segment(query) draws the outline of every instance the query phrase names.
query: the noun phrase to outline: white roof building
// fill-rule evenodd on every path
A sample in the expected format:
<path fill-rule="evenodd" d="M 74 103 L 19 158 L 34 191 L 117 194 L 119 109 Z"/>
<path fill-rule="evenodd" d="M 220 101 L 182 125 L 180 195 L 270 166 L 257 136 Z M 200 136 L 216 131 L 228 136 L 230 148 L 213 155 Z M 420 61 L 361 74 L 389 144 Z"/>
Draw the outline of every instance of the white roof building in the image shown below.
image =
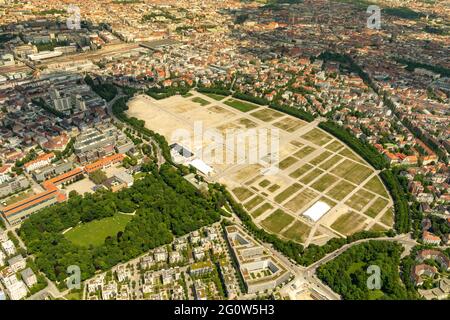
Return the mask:
<path fill-rule="evenodd" d="M 316 222 L 332 208 L 326 203 L 321 201 L 316 202 L 316 203 L 303 213 L 303 215 L 311 219 L 315 222 Z"/>
<path fill-rule="evenodd" d="M 206 163 L 199 159 L 194 159 L 194 160 L 190 162 L 190 165 L 197 169 L 199 171 L 203 174 L 208 176 L 214 172 L 213 168 L 207 165 Z"/>
<path fill-rule="evenodd" d="M 7 287 L 7 289 L 6 290 L 11 300 L 19 300 L 27 296 L 27 288 L 24 282 L 20 280 Z"/>

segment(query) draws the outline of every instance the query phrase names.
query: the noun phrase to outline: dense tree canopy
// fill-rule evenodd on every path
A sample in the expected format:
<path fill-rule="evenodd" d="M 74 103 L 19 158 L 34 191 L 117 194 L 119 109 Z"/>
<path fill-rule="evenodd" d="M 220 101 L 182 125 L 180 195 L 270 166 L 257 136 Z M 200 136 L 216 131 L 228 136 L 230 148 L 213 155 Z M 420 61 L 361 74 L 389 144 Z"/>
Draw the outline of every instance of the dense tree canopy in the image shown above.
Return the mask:
<path fill-rule="evenodd" d="M 69 265 L 80 265 L 83 280 L 94 275 L 96 270 L 106 270 L 117 264 L 131 259 L 153 248 L 171 242 L 174 236 L 180 236 L 215 222 L 219 220 L 219 214 L 217 210 L 214 197 L 203 196 L 179 174 L 177 170 L 169 165 L 162 165 L 161 170 L 138 181 L 130 188 L 114 193 L 107 191 L 99 191 L 93 194 L 88 194 L 84 196 L 75 195 L 65 203 L 56 205 L 43 210 L 39 213 L 32 216 L 24 222 L 20 230 L 20 235 L 30 251 L 36 258 L 36 265 L 52 280 L 61 281 L 67 277 L 66 270 Z M 136 214 L 124 230 L 115 237 L 107 238 L 103 246 L 85 248 L 76 246 L 63 236 L 62 231 L 79 224 L 112 216 L 119 212 L 131 212 L 135 210 Z"/>
<path fill-rule="evenodd" d="M 417 298 L 414 292 L 407 290 L 403 284 L 400 278 L 398 269 L 400 264 L 400 256 L 403 250 L 402 246 L 398 243 L 383 241 L 370 241 L 352 247 L 333 260 L 318 268 L 317 273 L 318 277 L 332 288 L 336 292 L 341 295 L 343 299 L 350 300 L 384 299 L 384 300 L 399 299 L 412 299 Z M 380 289 L 372 289 L 367 286 L 368 279 L 373 273 L 367 271 L 370 266 L 375 266 L 379 267 L 380 273 Z"/>

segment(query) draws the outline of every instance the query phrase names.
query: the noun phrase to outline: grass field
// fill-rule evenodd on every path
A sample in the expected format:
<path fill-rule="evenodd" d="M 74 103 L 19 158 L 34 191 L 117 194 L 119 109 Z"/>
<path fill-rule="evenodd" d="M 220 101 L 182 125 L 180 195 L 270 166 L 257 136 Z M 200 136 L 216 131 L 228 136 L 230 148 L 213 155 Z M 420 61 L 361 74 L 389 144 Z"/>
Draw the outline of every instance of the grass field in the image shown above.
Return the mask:
<path fill-rule="evenodd" d="M 270 185 L 270 181 L 266 179 L 262 180 L 260 183 L 259 181 L 259 186 L 263 187 L 264 188 L 265 188 Z"/>
<path fill-rule="evenodd" d="M 296 220 L 293 225 L 283 232 L 282 235 L 289 239 L 291 239 L 298 242 L 305 242 L 312 228 L 303 222 Z"/>
<path fill-rule="evenodd" d="M 269 203 L 265 203 L 252 212 L 251 213 L 252 217 L 255 218 L 256 218 L 269 210 L 273 209 L 273 206 Z"/>
<path fill-rule="evenodd" d="M 250 115 L 265 122 L 270 122 L 284 115 L 282 114 L 269 108 L 266 108 L 259 110 L 252 113 Z"/>
<path fill-rule="evenodd" d="M 284 118 L 272 124 L 274 125 L 274 126 L 281 129 L 291 133 L 295 131 L 304 125 L 305 124 L 301 121 L 296 119 L 290 118 Z"/>
<path fill-rule="evenodd" d="M 271 185 L 268 189 L 268 191 L 272 192 L 272 193 L 276 191 L 280 188 L 280 185 L 276 184 Z"/>
<path fill-rule="evenodd" d="M 338 141 L 334 141 L 325 146 L 325 148 L 331 151 L 336 152 L 340 150 L 340 149 L 344 147 L 344 145 Z"/>
<path fill-rule="evenodd" d="M 332 153 L 328 151 L 324 151 L 326 152 L 323 152 L 319 155 L 310 161 L 311 164 L 316 165 L 317 165 L 322 162 L 326 159 L 332 155 Z"/>
<path fill-rule="evenodd" d="M 254 194 L 249 190 L 245 188 L 241 187 L 238 187 L 232 190 L 232 191 L 240 201 L 243 201 L 247 199 Z"/>
<path fill-rule="evenodd" d="M 358 162 L 363 163 L 361 159 L 358 157 L 357 157 L 355 153 L 354 153 L 349 149 L 346 148 L 338 153 L 348 158 Z"/>
<path fill-rule="evenodd" d="M 379 224 L 375 223 L 369 230 L 370 231 L 378 232 L 381 231 L 385 231 L 386 229 L 386 228 Z"/>
<path fill-rule="evenodd" d="M 282 160 L 279 164 L 279 168 L 282 170 L 283 170 L 291 166 L 297 162 L 299 160 L 291 156 L 288 157 Z"/>
<path fill-rule="evenodd" d="M 299 178 L 301 176 L 307 172 L 314 167 L 309 164 L 306 164 L 304 165 L 292 172 L 289 176 L 295 179 Z"/>
<path fill-rule="evenodd" d="M 334 183 L 340 179 L 330 174 L 326 173 L 318 180 L 311 185 L 311 187 L 321 192 L 325 191 L 326 189 Z"/>
<path fill-rule="evenodd" d="M 280 209 L 278 209 L 274 212 L 268 217 L 261 222 L 262 226 L 264 227 L 271 232 L 276 233 L 278 233 L 284 228 L 291 223 L 294 219 L 293 217 L 287 214 Z"/>
<path fill-rule="evenodd" d="M 371 169 L 365 166 L 349 160 L 345 160 L 331 170 L 331 172 L 347 180 L 356 184 L 360 184 L 370 176 L 373 172 Z"/>
<path fill-rule="evenodd" d="M 248 210 L 250 211 L 251 210 L 257 206 L 264 201 L 263 197 L 257 195 L 244 204 L 244 207 Z"/>
<path fill-rule="evenodd" d="M 72 229 L 64 234 L 66 238 L 76 245 L 86 247 L 91 245 L 95 246 L 99 246 L 103 244 L 105 239 L 109 236 L 113 237 L 117 235 L 118 232 L 123 231 L 128 223 L 133 217 L 128 215 L 117 214 L 112 217 L 105 218 L 100 220 L 97 220 L 82 224 Z"/>
<path fill-rule="evenodd" d="M 320 176 L 324 171 L 320 170 L 322 169 L 315 168 L 314 169 L 309 172 L 309 173 L 302 177 L 299 181 L 306 185 L 308 184 L 316 178 Z"/>
<path fill-rule="evenodd" d="M 331 226 L 331 228 L 344 235 L 349 235 L 354 233 L 360 230 L 364 227 L 364 222 L 366 219 L 358 214 L 353 212 L 349 212 L 339 217 Z"/>
<path fill-rule="evenodd" d="M 389 202 L 385 199 L 381 198 L 377 198 L 364 213 L 369 216 L 373 218 L 377 216 L 382 210 L 383 209 L 387 206 Z"/>
<path fill-rule="evenodd" d="M 353 196 L 348 199 L 345 204 L 354 209 L 358 211 L 360 211 L 374 198 L 373 194 L 363 189 L 358 190 Z"/>
<path fill-rule="evenodd" d="M 342 180 L 330 190 L 327 193 L 329 196 L 339 201 L 340 201 L 346 197 L 350 192 L 356 188 L 357 187 L 348 182 L 343 180 Z"/>
<path fill-rule="evenodd" d="M 296 183 L 293 184 L 280 193 L 274 197 L 274 199 L 277 203 L 281 203 L 291 196 L 295 194 L 298 190 L 300 190 L 302 186 L 300 184 Z"/>
<path fill-rule="evenodd" d="M 225 104 L 238 110 L 244 112 L 248 112 L 258 108 L 258 106 L 245 102 L 231 98 L 223 102 L 225 103 Z"/>
<path fill-rule="evenodd" d="M 295 153 L 294 154 L 297 158 L 302 159 L 304 158 L 316 150 L 314 147 L 308 146 L 306 146 L 304 147 Z"/>
<path fill-rule="evenodd" d="M 213 99 L 218 101 L 223 100 L 226 96 L 221 95 L 212 93 L 202 93 L 205 95 Z"/>
<path fill-rule="evenodd" d="M 394 213 L 391 207 L 389 210 L 387 210 L 385 214 L 380 218 L 380 222 L 388 226 L 393 226 L 394 222 Z"/>
<path fill-rule="evenodd" d="M 380 180 L 379 177 L 375 176 L 367 182 L 364 186 L 364 188 L 368 190 L 378 194 L 384 197 L 388 198 L 388 195 L 385 189 L 383 184 Z"/>
<path fill-rule="evenodd" d="M 302 136 L 303 139 L 310 141 L 315 144 L 321 146 L 325 145 L 327 143 L 332 140 L 332 137 L 326 133 L 322 132 L 319 128 L 315 128 L 313 129 Z"/>
<path fill-rule="evenodd" d="M 327 204 L 332 208 L 335 206 L 336 206 L 337 202 L 336 202 L 329 198 L 324 196 L 323 196 L 317 201 L 319 201 L 323 202 Z"/>
<path fill-rule="evenodd" d="M 312 190 L 306 188 L 300 192 L 297 196 L 293 198 L 285 204 L 285 207 L 289 209 L 294 212 L 298 211 L 304 207 L 314 199 L 318 196 L 318 194 Z"/>
<path fill-rule="evenodd" d="M 202 98 L 199 97 L 195 97 L 191 99 L 194 102 L 199 103 L 201 106 L 205 106 L 210 104 L 210 102 Z"/>
<path fill-rule="evenodd" d="M 319 167 L 325 170 L 328 170 L 343 159 L 344 158 L 338 155 L 335 155 L 326 161 L 322 163 Z"/>

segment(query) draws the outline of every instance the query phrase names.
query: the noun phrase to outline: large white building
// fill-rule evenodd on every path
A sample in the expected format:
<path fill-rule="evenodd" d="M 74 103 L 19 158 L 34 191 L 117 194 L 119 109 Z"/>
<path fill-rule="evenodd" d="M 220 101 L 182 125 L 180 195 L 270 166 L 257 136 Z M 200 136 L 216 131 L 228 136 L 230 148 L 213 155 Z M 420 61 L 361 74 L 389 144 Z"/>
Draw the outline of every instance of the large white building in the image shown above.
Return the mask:
<path fill-rule="evenodd" d="M 326 203 L 321 201 L 317 201 L 317 202 L 303 213 L 303 215 L 309 218 L 315 222 L 316 222 L 332 208 Z"/>
<path fill-rule="evenodd" d="M 62 55 L 64 53 L 57 51 L 40 51 L 42 52 L 31 54 L 29 54 L 28 57 L 31 61 L 39 61 L 51 58 L 57 57 Z"/>
<path fill-rule="evenodd" d="M 9 286 L 7 286 L 6 291 L 11 300 L 19 300 L 25 298 L 27 295 L 27 288 L 25 284 L 22 280 L 16 280 L 18 281 L 14 283 Z"/>

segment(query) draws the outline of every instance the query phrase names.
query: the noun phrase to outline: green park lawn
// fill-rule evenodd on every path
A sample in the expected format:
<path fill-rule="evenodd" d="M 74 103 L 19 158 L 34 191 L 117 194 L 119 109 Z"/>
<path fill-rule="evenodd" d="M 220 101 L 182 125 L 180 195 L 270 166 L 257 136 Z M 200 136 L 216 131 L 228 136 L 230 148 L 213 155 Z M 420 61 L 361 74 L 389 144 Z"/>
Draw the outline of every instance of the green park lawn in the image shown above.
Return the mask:
<path fill-rule="evenodd" d="M 91 245 L 96 246 L 102 245 L 108 236 L 116 236 L 118 232 L 123 231 L 125 227 L 133 217 L 129 215 L 119 214 L 114 215 L 114 216 L 81 224 L 65 233 L 64 236 L 73 243 L 80 246 L 87 247 Z"/>
<path fill-rule="evenodd" d="M 218 101 L 219 101 L 223 100 L 226 96 L 218 94 L 210 93 L 202 93 L 205 95 L 209 97 Z"/>
<path fill-rule="evenodd" d="M 248 112 L 255 109 L 259 107 L 259 106 L 245 102 L 231 98 L 224 102 L 225 104 L 243 112 Z"/>

